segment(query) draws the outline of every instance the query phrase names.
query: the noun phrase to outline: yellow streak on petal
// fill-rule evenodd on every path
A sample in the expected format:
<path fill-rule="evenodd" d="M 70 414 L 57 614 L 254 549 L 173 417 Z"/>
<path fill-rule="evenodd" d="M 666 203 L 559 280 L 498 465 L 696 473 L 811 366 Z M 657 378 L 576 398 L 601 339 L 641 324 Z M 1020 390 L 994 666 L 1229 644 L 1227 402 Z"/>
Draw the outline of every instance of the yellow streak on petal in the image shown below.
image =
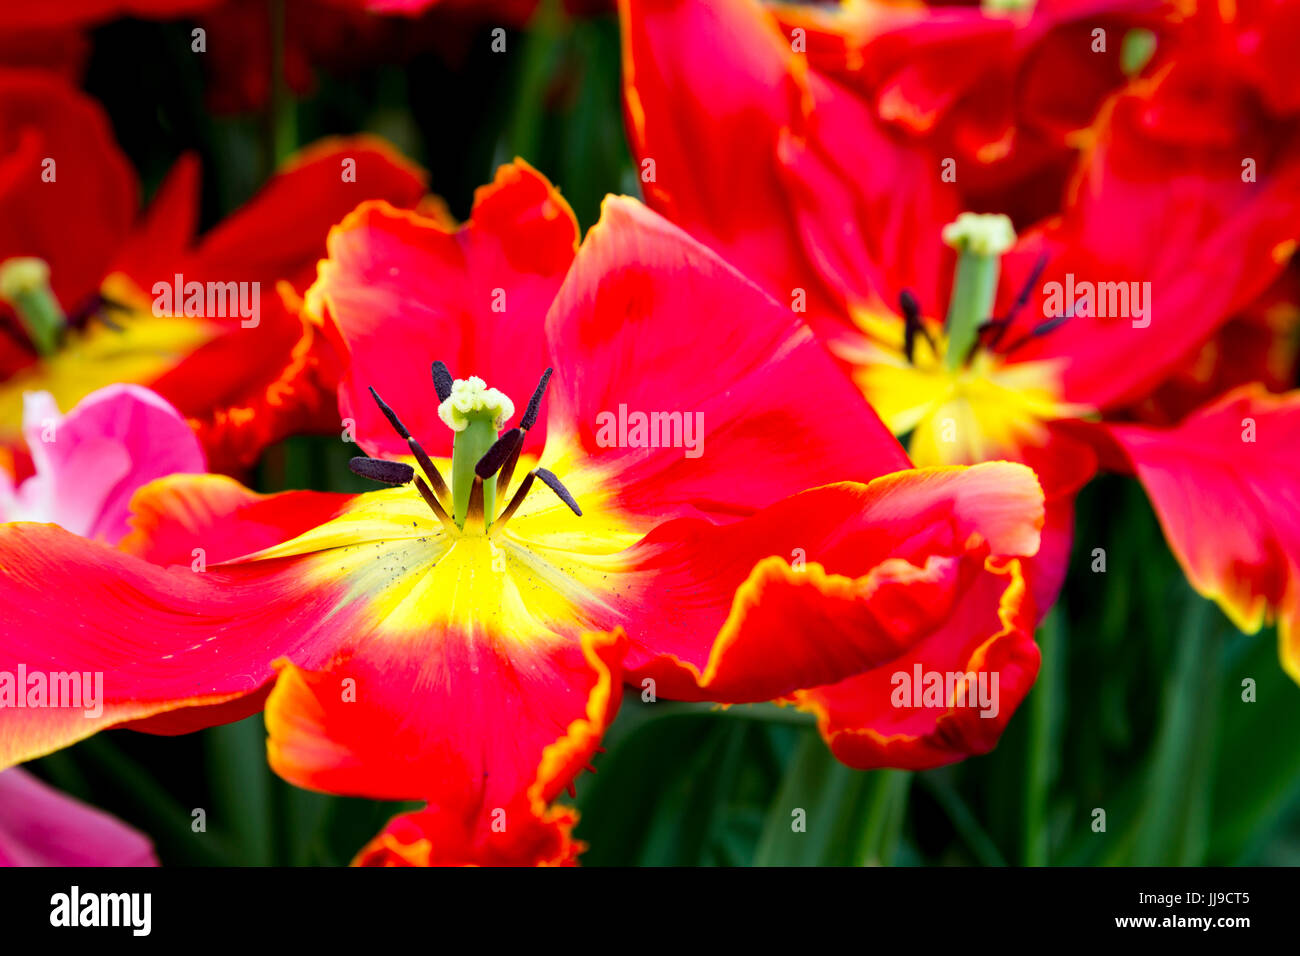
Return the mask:
<path fill-rule="evenodd" d="M 491 528 L 487 534 L 447 533 L 410 485 L 362 494 L 340 516 L 295 538 L 240 560 L 263 560 L 308 555 L 303 571 L 310 584 L 343 588 L 340 605 L 363 600 L 369 624 L 386 636 L 419 639 L 451 626 L 464 634 L 521 644 L 604 626 L 617 611 L 622 552 L 640 539 L 645 529 L 636 527 L 615 509 L 607 483 L 591 469 L 568 471 L 560 461 L 551 463 L 581 504 L 584 516 L 576 516 L 539 481 L 505 528 Z M 537 462 L 529 456 L 521 456 L 511 492 Z M 444 459 L 436 462 L 446 475 L 450 464 Z"/>
<path fill-rule="evenodd" d="M 918 466 L 971 463 L 1013 455 L 1021 447 L 1040 444 L 1046 439 L 1046 424 L 1053 420 L 1088 416 L 1094 409 L 1061 401 L 1061 360 L 1007 362 L 997 355 L 979 349 L 968 364 L 949 371 L 944 362 L 946 339 L 937 323 L 926 323 L 935 346 L 917 334 L 912 363 L 903 354 L 903 322 L 896 317 L 863 312 L 854 318 L 865 334 L 859 341 L 835 344 L 836 353 L 856 366 L 851 376 L 894 435 L 911 435 L 908 452 Z"/>
<path fill-rule="evenodd" d="M 107 385 L 121 382 L 147 385 L 178 365 L 185 357 L 220 334 L 220 327 L 202 318 L 179 316 L 154 316 L 139 290 L 122 277 L 112 277 L 104 283 L 104 294 L 131 307 L 129 312 L 114 312 L 109 316 L 121 329 L 117 330 L 96 319 L 80 330 L 70 332 L 60 350 L 0 383 L 0 441 L 14 441 L 20 433 L 24 391 L 50 391 L 60 409 L 67 411 L 89 393 Z"/>

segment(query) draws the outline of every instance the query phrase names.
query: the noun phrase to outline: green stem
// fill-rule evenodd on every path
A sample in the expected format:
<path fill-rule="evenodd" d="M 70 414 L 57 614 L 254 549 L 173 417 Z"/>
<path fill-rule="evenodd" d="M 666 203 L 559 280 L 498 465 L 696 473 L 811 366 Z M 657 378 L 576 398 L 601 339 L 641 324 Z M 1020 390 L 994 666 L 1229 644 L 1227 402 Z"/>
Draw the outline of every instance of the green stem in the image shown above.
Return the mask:
<path fill-rule="evenodd" d="M 286 0 L 270 0 L 271 68 L 271 91 L 269 125 L 270 160 L 272 172 L 276 169 L 297 149 L 298 137 L 296 107 L 288 87 L 285 67 L 286 59 Z"/>
<path fill-rule="evenodd" d="M 278 856 L 273 842 L 281 837 L 275 830 L 271 804 L 274 779 L 267 764 L 265 746 L 266 733 L 262 716 L 256 714 L 241 721 L 212 728 L 205 732 L 206 761 L 211 780 L 210 793 L 211 805 L 208 809 L 208 826 L 229 838 L 240 850 L 246 865 L 272 865 Z"/>
<path fill-rule="evenodd" d="M 873 771 L 869 787 L 866 818 L 861 830 L 855 859 L 862 865 L 875 866 L 892 864 L 905 817 L 907 797 L 913 775 L 910 771 L 892 770 Z"/>
<path fill-rule="evenodd" d="M 1123 862 L 1141 866 L 1185 866 L 1202 864 L 1209 833 L 1208 789 L 1216 754 L 1216 690 L 1219 685 L 1224 625 L 1215 606 L 1188 588 L 1172 675 L 1165 688 L 1161 722 L 1150 757 L 1145 800 L 1141 808 L 1140 825 L 1135 827 L 1131 855 Z"/>
<path fill-rule="evenodd" d="M 1027 866 L 1046 866 L 1049 860 L 1049 847 L 1047 827 L 1047 806 L 1056 750 L 1054 730 L 1061 705 L 1060 696 L 1063 685 L 1061 669 L 1063 633 L 1059 605 L 1050 612 L 1039 631 L 1038 642 L 1041 656 L 1040 675 L 1028 698 L 1029 733 L 1025 780 L 1022 844 L 1022 863 Z"/>
<path fill-rule="evenodd" d="M 543 130 L 547 114 L 546 101 L 551 84 L 549 80 L 561 59 L 570 34 L 564 27 L 564 12 L 561 5 L 553 0 L 546 0 L 537 7 L 524 36 L 522 54 L 518 57 L 519 69 L 517 82 L 512 100 L 514 105 L 503 133 L 504 142 L 499 143 L 498 157 L 503 163 L 517 155 L 535 161 L 541 152 Z"/>

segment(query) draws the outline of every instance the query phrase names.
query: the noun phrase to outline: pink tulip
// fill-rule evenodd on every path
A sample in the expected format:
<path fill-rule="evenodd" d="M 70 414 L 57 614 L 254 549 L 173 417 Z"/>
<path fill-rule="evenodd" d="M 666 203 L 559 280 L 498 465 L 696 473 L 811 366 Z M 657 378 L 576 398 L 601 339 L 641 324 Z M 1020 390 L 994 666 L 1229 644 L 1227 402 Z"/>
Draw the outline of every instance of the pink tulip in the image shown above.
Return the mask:
<path fill-rule="evenodd" d="M 147 388 L 120 383 L 94 391 L 63 416 L 48 392 L 32 392 L 25 395 L 23 431 L 36 473 L 15 487 L 10 476 L 0 470 L 0 521 L 31 521 L 55 524 L 82 536 L 115 544 L 127 531 L 128 505 L 136 490 L 154 479 L 173 473 L 206 472 L 206 458 L 189 425 L 171 405 Z"/>
<path fill-rule="evenodd" d="M 54 789 L 20 768 L 13 768 L 0 774 L 0 866 L 158 866 L 149 838 L 114 817 Z"/>

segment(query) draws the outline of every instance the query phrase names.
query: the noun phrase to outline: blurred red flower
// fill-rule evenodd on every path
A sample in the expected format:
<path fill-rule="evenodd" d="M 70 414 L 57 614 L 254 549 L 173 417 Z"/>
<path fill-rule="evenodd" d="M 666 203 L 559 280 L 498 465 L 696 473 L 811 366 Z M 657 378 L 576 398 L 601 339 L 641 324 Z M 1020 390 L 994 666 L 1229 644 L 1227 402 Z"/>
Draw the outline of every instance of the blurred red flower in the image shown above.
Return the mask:
<path fill-rule="evenodd" d="M 189 154 L 178 161 L 143 215 L 139 213 L 139 186 L 98 105 L 49 73 L 0 70 L 0 284 L 10 299 L 0 309 L 0 443 L 17 446 L 24 391 L 50 391 L 63 409 L 105 384 L 127 382 L 149 385 L 195 423 L 215 470 L 247 468 L 266 445 L 296 431 L 338 428 L 332 400 L 333 372 L 328 356 L 297 316 L 296 298 L 309 282 L 330 225 L 362 198 L 384 198 L 402 206 L 416 206 L 425 190 L 423 175 L 380 141 L 364 137 L 321 142 L 292 159 L 251 201 L 207 233 L 197 236 L 199 163 Z"/>
<path fill-rule="evenodd" d="M 1030 571 L 1041 608 L 1054 599 L 1069 552 L 1073 495 L 1102 461 L 1139 474 L 1190 581 L 1248 631 L 1279 615 L 1284 666 L 1300 680 L 1300 531 L 1273 519 L 1269 499 L 1300 497 L 1293 419 L 1300 414 L 1300 392 L 1273 396 L 1248 384 L 1169 429 L 1124 424 L 1143 414 L 1164 425 L 1225 388 L 1255 381 L 1282 387 L 1294 362 L 1294 283 L 1286 271 L 1300 237 L 1300 131 L 1294 91 L 1298 66 L 1277 41 L 1295 14 L 1285 2 L 1210 4 L 1169 16 L 1146 70 L 1101 104 L 1090 126 L 1069 139 L 1080 148 L 1069 181 L 1046 215 L 1016 236 L 1009 219 L 970 216 L 971 163 L 944 164 L 964 151 L 960 123 L 936 123 L 922 136 L 901 136 L 878 102 L 817 67 L 824 56 L 796 53 L 777 18 L 748 1 L 630 0 L 624 4 L 626 109 L 650 204 L 714 247 L 781 300 L 803 310 L 919 464 L 1012 458 L 1036 468 L 1049 501 L 1043 549 Z M 903 44 L 900 63 L 935 66 L 922 83 L 876 78 L 916 107 L 921 92 L 961 115 L 966 95 L 1011 65 L 999 58 L 930 56 L 955 22 L 948 12 L 899 14 L 912 24 L 900 34 L 891 13 L 851 42 Z M 1054 64 L 1036 89 L 1093 88 L 1070 58 Z M 1005 188 L 1051 199 L 1030 169 L 1005 168 L 1016 176 Z M 1006 35 L 1012 48 L 1031 47 L 1044 35 L 1031 18 Z M 1233 322 L 1253 328 L 1251 344 L 1223 345 Z M 1047 13 L 1088 10 L 1089 4 L 1038 5 Z M 973 177 L 975 195 L 985 195 L 983 170 Z"/>

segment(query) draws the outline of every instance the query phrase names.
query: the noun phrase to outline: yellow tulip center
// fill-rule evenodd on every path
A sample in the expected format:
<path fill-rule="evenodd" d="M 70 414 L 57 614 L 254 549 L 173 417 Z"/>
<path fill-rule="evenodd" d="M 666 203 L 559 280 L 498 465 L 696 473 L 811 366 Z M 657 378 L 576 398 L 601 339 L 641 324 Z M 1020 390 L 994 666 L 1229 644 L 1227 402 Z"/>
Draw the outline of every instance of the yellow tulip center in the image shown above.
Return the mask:
<path fill-rule="evenodd" d="M 1090 408 L 1063 402 L 1061 384 L 1062 360 L 1013 361 L 985 346 L 987 334 L 999 335 L 1011 318 L 994 319 L 992 313 L 1000 271 L 1000 258 L 1015 242 L 1015 233 L 1006 217 L 964 213 L 942 231 L 944 240 L 959 252 L 949 310 L 944 323 L 922 316 L 920 306 L 908 292 L 899 301 L 903 316 L 863 311 L 852 316 L 862 335 L 832 345 L 834 352 L 854 366 L 853 379 L 893 434 L 906 439 L 909 453 L 917 465 L 964 464 L 1017 455 L 1019 449 L 1044 443 L 1048 421 L 1089 414 Z M 1031 332 L 1029 336 L 1048 333 L 1069 317 L 1052 317 Z"/>

